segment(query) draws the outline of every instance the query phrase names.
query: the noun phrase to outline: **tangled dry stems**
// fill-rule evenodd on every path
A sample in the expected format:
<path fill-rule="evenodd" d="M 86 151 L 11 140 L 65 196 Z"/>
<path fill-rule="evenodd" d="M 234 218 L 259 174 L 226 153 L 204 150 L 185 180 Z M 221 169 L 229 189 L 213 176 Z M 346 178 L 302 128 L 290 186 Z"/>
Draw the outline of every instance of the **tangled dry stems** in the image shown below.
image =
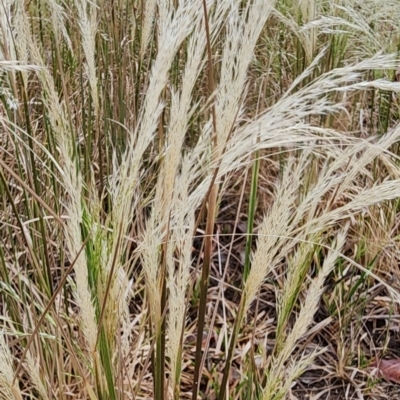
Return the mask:
<path fill-rule="evenodd" d="M 395 385 L 374 380 L 368 360 L 396 352 L 399 248 L 399 207 L 400 187 L 399 146 L 398 57 L 400 5 L 395 1 L 362 0 L 323 1 L 223 0 L 172 2 L 165 1 L 73 2 L 7 0 L 2 3 L 0 64 L 2 85 L 1 144 L 1 273 L 0 397 L 4 399 L 141 399 L 216 398 L 285 399 L 387 398 L 397 393 Z"/>

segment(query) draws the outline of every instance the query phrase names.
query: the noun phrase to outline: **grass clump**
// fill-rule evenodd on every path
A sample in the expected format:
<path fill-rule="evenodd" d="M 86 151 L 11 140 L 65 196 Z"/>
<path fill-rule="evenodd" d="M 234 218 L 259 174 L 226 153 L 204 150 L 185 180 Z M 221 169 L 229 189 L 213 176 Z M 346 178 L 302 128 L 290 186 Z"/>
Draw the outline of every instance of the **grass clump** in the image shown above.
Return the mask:
<path fill-rule="evenodd" d="M 0 399 L 182 399 L 245 399 L 326 398 L 385 398 L 397 390 L 388 382 L 375 382 L 367 360 L 396 353 L 398 291 L 400 170 L 399 163 L 399 28 L 400 6 L 397 1 L 357 0 L 327 1 L 257 0 L 235 1 L 215 0 L 107 2 L 99 1 L 3 1 L 0 19 L 0 128 L 0 277 Z"/>

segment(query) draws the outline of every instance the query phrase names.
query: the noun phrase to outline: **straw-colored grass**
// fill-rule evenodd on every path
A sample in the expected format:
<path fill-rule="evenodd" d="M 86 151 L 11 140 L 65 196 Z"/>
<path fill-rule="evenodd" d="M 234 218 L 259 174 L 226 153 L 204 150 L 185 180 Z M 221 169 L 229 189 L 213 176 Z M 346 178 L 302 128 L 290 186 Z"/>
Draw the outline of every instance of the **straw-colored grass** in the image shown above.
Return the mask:
<path fill-rule="evenodd" d="M 393 0 L 225 0 L 43 1 L 1 0 L 0 21 L 0 399 L 88 399 L 93 400 L 166 399 L 396 399 L 397 384 L 378 379 L 369 361 L 398 354 L 400 179 L 399 67 L 400 63 L 400 2 Z"/>

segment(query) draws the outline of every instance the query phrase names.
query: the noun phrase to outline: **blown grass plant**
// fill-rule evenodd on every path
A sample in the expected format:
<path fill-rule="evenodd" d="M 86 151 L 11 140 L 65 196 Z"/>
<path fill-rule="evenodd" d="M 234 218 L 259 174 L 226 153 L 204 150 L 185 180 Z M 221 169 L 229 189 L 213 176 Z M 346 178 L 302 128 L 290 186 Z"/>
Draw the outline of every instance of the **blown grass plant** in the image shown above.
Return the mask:
<path fill-rule="evenodd" d="M 399 1 L 361 0 L 178 0 L 119 1 L 0 0 L 0 276 L 0 399 L 39 399 L 219 399 L 380 399 L 397 395 L 395 385 L 375 379 L 369 360 L 397 354 L 399 321 L 400 125 L 399 121 L 400 9 Z"/>

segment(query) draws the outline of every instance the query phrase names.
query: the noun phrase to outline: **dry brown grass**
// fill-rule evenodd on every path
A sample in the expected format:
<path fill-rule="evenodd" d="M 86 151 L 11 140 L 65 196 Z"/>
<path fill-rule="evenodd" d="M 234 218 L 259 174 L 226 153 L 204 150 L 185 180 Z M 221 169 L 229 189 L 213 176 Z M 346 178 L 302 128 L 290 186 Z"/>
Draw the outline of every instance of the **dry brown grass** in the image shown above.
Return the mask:
<path fill-rule="evenodd" d="M 89 399 L 93 400 L 152 399 L 370 399 L 396 398 L 400 391 L 395 384 L 378 379 L 369 361 L 399 355 L 399 249 L 400 147 L 398 58 L 400 5 L 396 0 L 297 1 L 293 0 L 84 1 L 3 0 L 0 4 L 0 248 L 0 399 Z"/>

